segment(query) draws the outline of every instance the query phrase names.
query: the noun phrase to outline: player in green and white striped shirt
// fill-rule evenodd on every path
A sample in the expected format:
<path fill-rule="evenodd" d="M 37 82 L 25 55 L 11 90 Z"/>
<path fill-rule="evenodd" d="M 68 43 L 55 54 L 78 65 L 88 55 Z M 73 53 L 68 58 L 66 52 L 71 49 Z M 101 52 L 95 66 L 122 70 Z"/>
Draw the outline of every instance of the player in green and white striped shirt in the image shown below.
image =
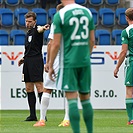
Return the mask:
<path fill-rule="evenodd" d="M 60 65 L 57 84 L 58 88 L 60 88 L 65 91 L 69 106 L 69 111 L 70 123 L 72 127 L 74 133 L 80 133 L 80 117 L 78 107 L 78 92 L 81 102 L 81 104 L 83 108 L 83 117 L 86 125 L 87 131 L 87 132 L 92 133 L 93 131 L 93 110 L 90 101 L 90 93 L 91 77 L 90 56 L 95 41 L 94 32 L 94 24 L 92 15 L 89 9 L 77 4 L 75 4 L 74 0 L 62 0 L 62 2 L 65 7 L 58 12 L 54 17 L 54 42 L 51 48 L 50 55 L 51 53 L 49 64 L 49 75 L 52 80 L 54 80 L 53 76 L 57 76 L 54 73 L 53 67 L 53 63 L 59 49 L 60 49 Z"/>
<path fill-rule="evenodd" d="M 128 22 L 129 26 L 122 31 L 121 36 L 122 44 L 122 48 L 119 58 L 118 63 L 115 70 L 114 71 L 114 75 L 117 79 L 118 78 L 117 74 L 118 74 L 119 69 L 125 58 L 126 58 L 125 67 L 125 77 L 126 93 L 126 108 L 128 116 L 128 121 L 127 125 L 129 125 L 133 124 L 133 8 L 128 8 L 125 13 L 127 22 Z"/>

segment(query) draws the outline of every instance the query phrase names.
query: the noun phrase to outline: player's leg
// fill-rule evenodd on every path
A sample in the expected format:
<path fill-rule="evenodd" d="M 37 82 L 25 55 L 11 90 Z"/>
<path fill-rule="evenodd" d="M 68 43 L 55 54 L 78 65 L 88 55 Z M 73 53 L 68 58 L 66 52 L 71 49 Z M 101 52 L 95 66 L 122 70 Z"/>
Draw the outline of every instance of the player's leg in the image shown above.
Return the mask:
<path fill-rule="evenodd" d="M 65 113 L 63 121 L 57 126 L 61 127 L 61 126 L 65 127 L 70 125 L 69 118 L 69 113 L 68 102 L 65 96 Z"/>
<path fill-rule="evenodd" d="M 64 119 L 65 121 L 69 121 L 69 115 L 68 106 L 68 102 L 66 98 L 65 99 L 65 114 Z"/>
<path fill-rule="evenodd" d="M 79 74 L 80 72 L 78 79 L 79 77 L 79 87 L 80 85 L 79 91 L 81 103 L 83 109 L 82 113 L 83 111 L 83 115 L 84 121 L 86 125 L 87 131 L 88 133 L 92 133 L 93 131 L 93 111 L 92 106 L 90 102 L 90 92 L 91 76 L 90 68 L 88 65 L 87 67 L 79 68 Z"/>
<path fill-rule="evenodd" d="M 41 99 L 40 112 L 40 120 L 36 123 L 32 126 L 34 126 L 38 127 L 41 126 L 45 126 L 46 116 L 47 111 L 49 104 L 50 98 L 51 92 L 52 94 L 52 89 L 44 89 L 44 91 Z"/>
<path fill-rule="evenodd" d="M 65 98 L 65 115 L 64 115 L 64 118 L 62 122 L 58 126 L 69 126 L 71 124 L 69 123 L 69 116 L 68 116 L 68 102 L 67 102 L 67 99 Z M 59 71 L 59 55 L 57 55 L 56 59 L 55 58 L 54 65 L 53 64 L 54 71 L 56 76 L 57 75 L 58 78 L 58 71 Z M 58 90 L 61 90 L 62 89 L 57 87 L 56 82 L 55 82 L 55 84 L 52 85 L 52 88 L 58 89 Z M 56 78 L 56 80 L 59 80 Z M 51 81 L 52 82 L 52 81 Z M 47 84 L 47 83 L 46 84 Z M 52 84 L 52 83 L 51 83 Z"/>
<path fill-rule="evenodd" d="M 78 93 L 77 95 L 78 89 L 77 73 L 76 69 L 70 68 L 60 68 L 59 71 L 59 76 L 57 82 L 57 86 L 58 90 L 60 88 L 65 91 L 66 97 L 68 101 L 69 109 L 69 116 L 71 127 L 72 125 L 73 132 L 78 133 L 80 132 L 80 116 L 78 106 Z"/>
<path fill-rule="evenodd" d="M 43 82 L 35 82 L 35 85 L 37 89 L 39 101 L 41 104 L 41 100 L 44 88 L 43 86 Z"/>
<path fill-rule="evenodd" d="M 68 101 L 69 109 L 69 115 L 70 123 L 72 127 L 74 133 L 80 133 L 80 115 L 78 107 L 78 95 L 76 91 L 74 92 L 66 92 L 66 96 Z"/>
<path fill-rule="evenodd" d="M 50 80 L 48 73 L 44 72 L 44 82 L 45 80 L 44 84 L 44 88 L 48 88 L 47 89 L 43 89 L 43 94 L 41 99 L 40 112 L 40 120 L 35 124 L 32 126 L 44 126 L 45 124 L 46 119 L 45 121 L 45 119 L 48 106 L 49 105 L 50 95 L 52 93 L 53 89 L 56 89 L 56 83 Z"/>
<path fill-rule="evenodd" d="M 26 118 L 25 122 L 26 121 L 37 121 L 36 112 L 36 98 L 34 90 L 34 84 L 31 82 L 27 82 L 25 83 L 26 87 L 28 101 L 30 112 L 30 116 Z"/>
<path fill-rule="evenodd" d="M 39 101 L 40 105 L 41 103 L 41 101 L 44 88 L 43 87 L 43 82 L 35 82 L 35 85 L 37 89 Z"/>
<path fill-rule="evenodd" d="M 51 92 L 52 94 L 52 89 L 44 89 L 44 91 L 42 97 L 41 103 L 40 114 L 40 120 L 45 120 L 46 115 L 49 104 L 50 98 Z"/>
<path fill-rule="evenodd" d="M 126 109 L 128 117 L 128 123 L 126 124 L 130 125 L 133 124 L 133 96 L 132 98 L 133 94 L 133 87 L 126 86 Z"/>
<path fill-rule="evenodd" d="M 81 94 L 80 92 L 80 96 L 81 104 L 83 109 L 82 113 L 83 111 L 83 115 L 84 121 L 85 122 L 88 133 L 92 133 L 93 131 L 93 112 L 92 105 L 91 105 L 89 97 L 90 97 L 89 94 Z"/>
<path fill-rule="evenodd" d="M 127 122 L 128 125 L 133 124 L 133 82 L 132 78 L 133 80 L 132 74 L 133 76 L 133 62 L 127 62 L 125 68 L 125 78 L 126 92 L 126 102 L 125 100 L 126 104 L 126 108 L 128 117 L 128 124 Z"/>
<path fill-rule="evenodd" d="M 41 107 L 41 102 L 44 89 L 43 84 L 43 82 L 35 82 L 35 85 L 37 89 L 38 95 L 40 105 Z M 43 119 L 47 121 L 47 118 L 43 117 L 46 119 Z"/>
<path fill-rule="evenodd" d="M 30 79 L 34 82 L 37 89 L 38 94 L 39 102 L 41 102 L 41 98 L 43 93 L 43 87 L 44 89 L 43 84 L 43 77 L 44 67 L 44 63 L 42 57 L 37 57 L 32 59 L 32 65 L 35 67 L 30 66 Z"/>

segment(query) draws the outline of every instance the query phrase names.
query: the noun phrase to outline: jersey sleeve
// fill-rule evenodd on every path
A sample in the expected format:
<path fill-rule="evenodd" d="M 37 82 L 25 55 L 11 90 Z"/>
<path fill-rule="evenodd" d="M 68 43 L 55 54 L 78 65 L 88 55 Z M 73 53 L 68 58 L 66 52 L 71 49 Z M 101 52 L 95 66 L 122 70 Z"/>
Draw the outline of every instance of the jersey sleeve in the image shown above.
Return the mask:
<path fill-rule="evenodd" d="M 89 19 L 89 30 L 95 30 L 95 26 L 93 17 L 91 11 L 89 10 L 88 12 L 90 17 L 88 17 Z"/>
<path fill-rule="evenodd" d="M 91 12 L 89 12 L 90 16 L 89 27 L 90 30 L 95 30 L 95 27 L 93 17 Z"/>
<path fill-rule="evenodd" d="M 128 36 L 126 30 L 123 30 L 121 34 L 121 40 L 122 42 L 120 43 L 124 44 L 128 44 Z"/>
<path fill-rule="evenodd" d="M 92 30 L 96 29 L 95 28 L 93 17 L 90 21 L 89 25 L 89 29 Z"/>
<path fill-rule="evenodd" d="M 57 33 L 61 33 L 62 29 L 61 31 L 61 21 L 60 17 L 59 12 L 55 14 L 54 17 L 53 23 L 54 25 L 54 34 Z"/>

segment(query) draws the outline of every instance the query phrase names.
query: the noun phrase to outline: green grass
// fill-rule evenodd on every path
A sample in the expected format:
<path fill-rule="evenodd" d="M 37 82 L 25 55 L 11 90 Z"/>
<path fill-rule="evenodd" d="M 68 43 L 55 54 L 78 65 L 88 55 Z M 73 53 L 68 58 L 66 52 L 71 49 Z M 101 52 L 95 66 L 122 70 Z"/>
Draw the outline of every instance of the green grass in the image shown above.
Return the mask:
<path fill-rule="evenodd" d="M 60 110 L 48 110 L 47 114 L 48 120 L 45 127 L 33 127 L 33 124 L 36 122 L 25 122 L 24 120 L 29 112 L 26 110 L 2 110 L 1 112 L 0 110 L 1 115 L 0 124 L 0 133 L 72 133 L 71 127 L 58 127 L 58 125 L 62 120 L 64 116 L 64 111 Z M 128 126 L 126 125 L 127 119 L 127 115 L 125 110 L 94 110 L 94 133 L 133 133 L 133 125 Z M 86 133 L 86 129 L 82 118 L 81 116 L 81 133 Z M 37 111 L 38 119 L 39 117 L 39 111 Z"/>

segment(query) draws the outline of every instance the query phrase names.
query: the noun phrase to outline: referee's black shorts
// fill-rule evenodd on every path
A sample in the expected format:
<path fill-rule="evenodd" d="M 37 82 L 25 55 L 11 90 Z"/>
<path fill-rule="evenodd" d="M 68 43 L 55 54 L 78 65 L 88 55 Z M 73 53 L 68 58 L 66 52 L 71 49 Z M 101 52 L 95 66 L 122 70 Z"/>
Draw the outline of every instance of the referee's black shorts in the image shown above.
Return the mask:
<path fill-rule="evenodd" d="M 36 56 L 32 57 L 26 57 L 24 60 L 23 72 L 24 76 L 24 82 L 43 82 L 43 78 L 44 64 L 42 56 Z"/>

